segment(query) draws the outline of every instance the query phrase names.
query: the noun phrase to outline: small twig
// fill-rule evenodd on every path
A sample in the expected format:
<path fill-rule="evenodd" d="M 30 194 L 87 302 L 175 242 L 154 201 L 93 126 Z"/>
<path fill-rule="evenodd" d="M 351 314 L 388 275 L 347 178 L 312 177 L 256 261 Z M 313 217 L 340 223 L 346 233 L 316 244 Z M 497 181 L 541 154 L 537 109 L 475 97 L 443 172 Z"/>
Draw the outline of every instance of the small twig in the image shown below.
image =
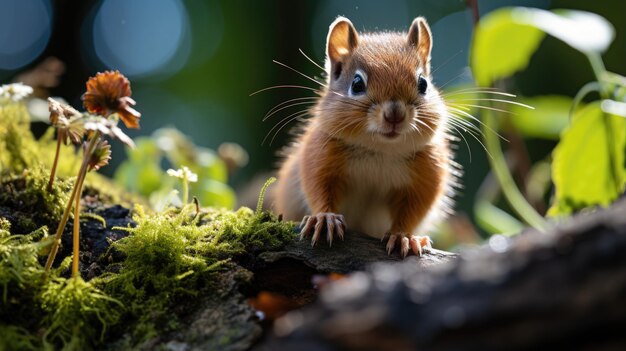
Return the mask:
<path fill-rule="evenodd" d="M 475 27 L 478 23 L 480 18 L 477 0 L 466 0 L 465 2 L 467 7 L 470 8 L 472 15 L 472 19 Z"/>
<path fill-rule="evenodd" d="M 196 196 L 193 196 L 193 202 L 195 206 L 196 214 L 194 217 L 194 218 L 199 215 L 200 211 L 200 206 L 199 201 Z"/>
<path fill-rule="evenodd" d="M 79 273 L 79 255 L 80 233 L 80 203 L 82 191 L 83 184 L 85 176 L 83 176 L 77 180 L 79 189 L 76 194 L 75 199 L 74 211 L 73 230 L 73 247 L 72 270 L 72 277 L 77 277 Z"/>

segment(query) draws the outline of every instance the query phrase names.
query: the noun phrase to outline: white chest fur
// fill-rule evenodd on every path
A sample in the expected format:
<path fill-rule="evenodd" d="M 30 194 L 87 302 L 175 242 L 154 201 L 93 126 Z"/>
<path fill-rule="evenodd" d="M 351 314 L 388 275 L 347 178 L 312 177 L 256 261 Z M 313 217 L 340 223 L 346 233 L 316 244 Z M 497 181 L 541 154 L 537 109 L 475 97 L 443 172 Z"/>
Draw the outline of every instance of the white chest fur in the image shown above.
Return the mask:
<path fill-rule="evenodd" d="M 352 156 L 348 162 L 348 179 L 347 184 L 339 212 L 343 214 L 350 229 L 364 233 L 374 237 L 382 237 L 391 229 L 390 200 L 392 190 L 408 185 L 411 180 L 407 160 L 399 156 L 365 152 Z"/>

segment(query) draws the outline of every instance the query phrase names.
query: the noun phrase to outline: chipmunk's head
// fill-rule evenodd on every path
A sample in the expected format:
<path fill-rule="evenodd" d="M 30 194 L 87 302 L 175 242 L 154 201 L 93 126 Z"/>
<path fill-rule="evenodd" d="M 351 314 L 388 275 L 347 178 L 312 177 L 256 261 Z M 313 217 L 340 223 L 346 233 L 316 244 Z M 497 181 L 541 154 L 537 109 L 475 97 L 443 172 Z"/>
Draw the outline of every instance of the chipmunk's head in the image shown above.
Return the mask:
<path fill-rule="evenodd" d="M 340 17 L 331 24 L 328 35 L 326 69 L 328 76 L 328 84 L 323 98 L 317 108 L 317 115 L 321 117 L 320 122 L 339 138 L 365 145 L 401 147 L 419 147 L 433 138 L 445 118 L 445 106 L 438 92 L 431 82 L 430 69 L 430 59 L 433 40 L 430 29 L 425 19 L 418 17 L 412 23 L 407 33 L 380 32 L 359 35 L 348 18 Z"/>

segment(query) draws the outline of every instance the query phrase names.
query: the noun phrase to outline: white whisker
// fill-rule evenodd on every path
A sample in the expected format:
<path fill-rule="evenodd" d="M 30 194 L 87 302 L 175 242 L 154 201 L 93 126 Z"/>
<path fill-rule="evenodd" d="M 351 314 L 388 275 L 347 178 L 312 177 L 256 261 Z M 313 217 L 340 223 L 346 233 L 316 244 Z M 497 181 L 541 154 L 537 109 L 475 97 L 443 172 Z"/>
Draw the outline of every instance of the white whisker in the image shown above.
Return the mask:
<path fill-rule="evenodd" d="M 320 85 L 321 86 L 326 87 L 328 86 L 324 83 L 320 82 L 317 80 L 299 71 L 294 68 L 276 60 L 273 60 L 273 62 L 290 70 Z"/>
<path fill-rule="evenodd" d="M 305 86 L 297 85 L 274 85 L 276 86 L 272 86 L 258 90 L 250 94 L 249 96 L 252 96 L 262 92 L 275 89 L 286 88 L 292 88 L 309 90 L 317 93 L 321 93 L 322 92 L 318 89 Z"/>
<path fill-rule="evenodd" d="M 304 52 L 301 48 L 299 48 L 299 52 L 312 63 L 317 67 L 323 71 L 325 71 L 325 69 L 313 60 L 307 55 Z"/>

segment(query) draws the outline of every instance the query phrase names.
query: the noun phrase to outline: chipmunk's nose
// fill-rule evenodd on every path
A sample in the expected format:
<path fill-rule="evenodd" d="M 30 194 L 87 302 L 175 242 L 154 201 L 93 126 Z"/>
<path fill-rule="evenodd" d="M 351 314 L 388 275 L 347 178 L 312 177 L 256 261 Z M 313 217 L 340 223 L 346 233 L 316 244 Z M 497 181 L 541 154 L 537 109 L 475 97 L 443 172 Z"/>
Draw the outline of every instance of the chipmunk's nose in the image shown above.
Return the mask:
<path fill-rule="evenodd" d="M 404 121 L 406 113 L 399 103 L 394 101 L 390 103 L 388 107 L 383 111 L 383 116 L 386 121 L 391 124 L 398 124 Z"/>

